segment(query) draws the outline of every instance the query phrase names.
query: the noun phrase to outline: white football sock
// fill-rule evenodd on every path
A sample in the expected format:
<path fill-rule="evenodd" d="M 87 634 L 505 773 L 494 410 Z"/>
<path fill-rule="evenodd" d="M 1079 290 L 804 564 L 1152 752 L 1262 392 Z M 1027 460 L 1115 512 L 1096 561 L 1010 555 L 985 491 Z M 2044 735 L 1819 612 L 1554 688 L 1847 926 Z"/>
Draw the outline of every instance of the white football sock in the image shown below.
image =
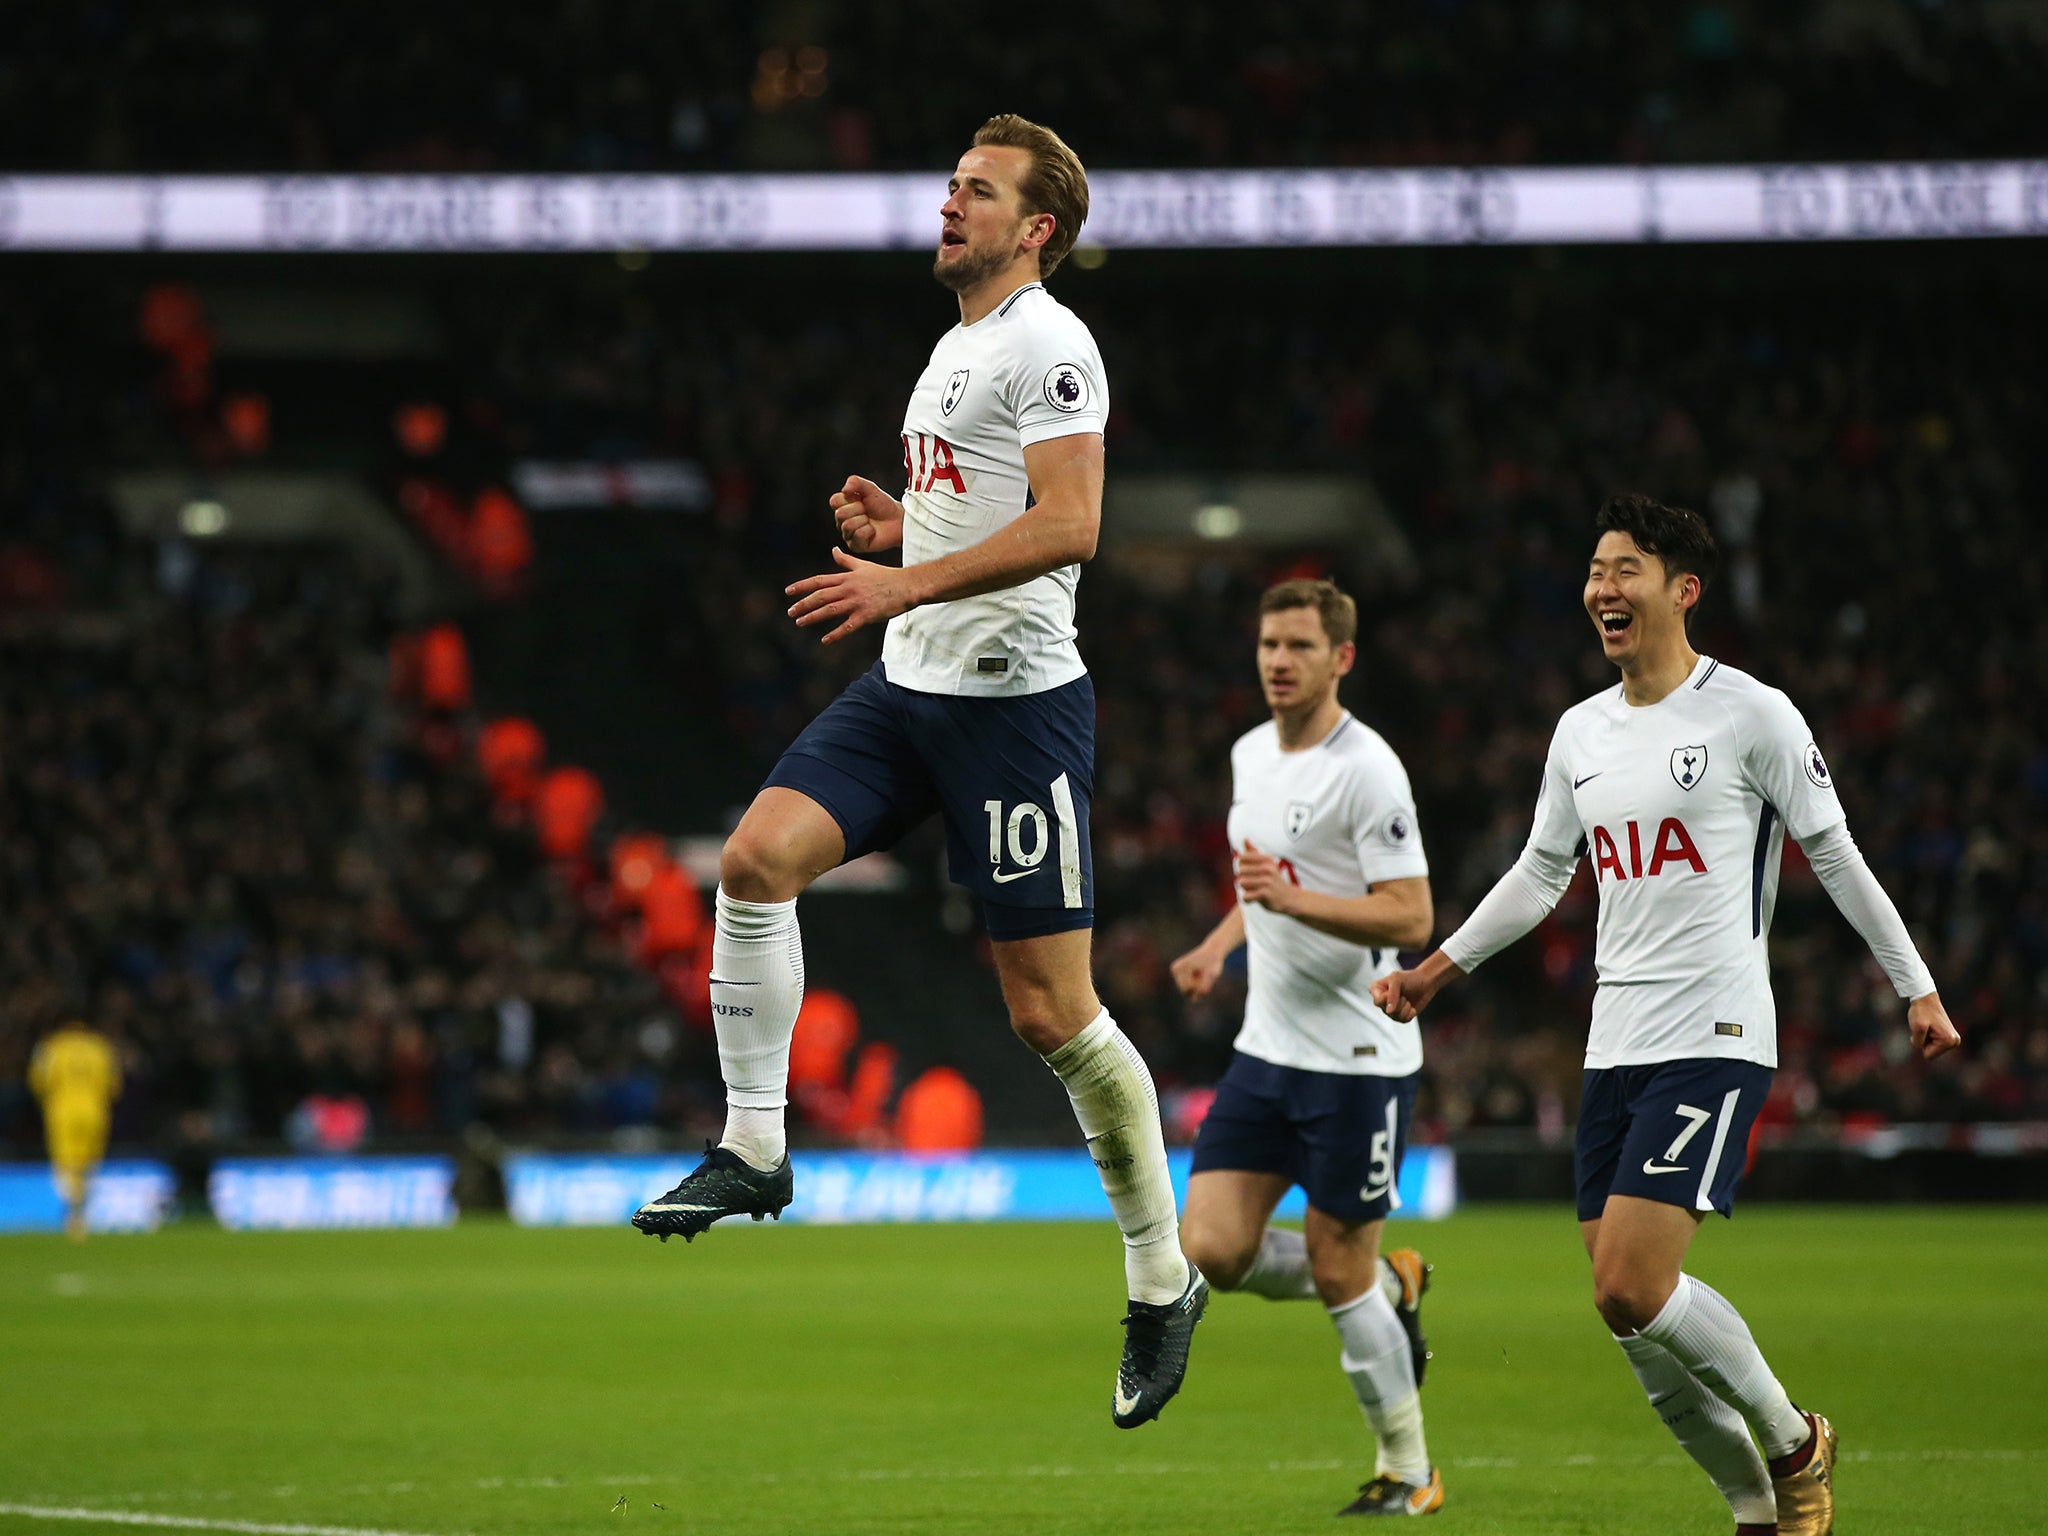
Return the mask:
<path fill-rule="evenodd" d="M 1343 1345 L 1340 1362 L 1376 1439 L 1378 1451 L 1377 1471 L 1419 1485 L 1429 1482 L 1431 1466 L 1426 1448 L 1420 1404 L 1409 1341 L 1396 1312 L 1377 1284 L 1357 1299 L 1329 1310 Z"/>
<path fill-rule="evenodd" d="M 1741 1316 L 1724 1297 L 1692 1276 L 1681 1274 L 1677 1287 L 1659 1314 L 1639 1333 L 1662 1346 L 1699 1381 L 1739 1412 L 1755 1435 L 1766 1458 L 1789 1455 L 1805 1443 L 1812 1431 L 1768 1366 Z"/>
<path fill-rule="evenodd" d="M 1400 1275 L 1385 1256 L 1380 1256 L 1377 1261 L 1378 1289 L 1391 1305 L 1398 1309 L 1403 1299 L 1405 1289 Z"/>
<path fill-rule="evenodd" d="M 1706 1472 L 1728 1503 L 1737 1524 L 1776 1525 L 1777 1510 L 1771 1477 L 1740 1415 L 1694 1377 L 1666 1348 L 1641 1334 L 1616 1339 L 1648 1397 L 1651 1406 L 1690 1457 Z"/>
<path fill-rule="evenodd" d="M 719 1056 L 728 1105 L 727 1123 L 720 1143 L 759 1169 L 773 1168 L 786 1153 L 785 1113 L 791 1042 L 806 983 L 796 902 L 754 903 L 731 898 L 720 888 L 715 898 L 716 918 L 710 991 Z"/>
<path fill-rule="evenodd" d="M 1134 1301 L 1167 1305 L 1180 1299 L 1189 1284 L 1189 1268 L 1179 1246 L 1177 1215 L 1153 1080 L 1139 1053 L 1105 1009 L 1075 1037 L 1043 1058 L 1063 1081 L 1124 1240 L 1128 1295 Z"/>
<path fill-rule="evenodd" d="M 1304 1234 L 1289 1228 L 1267 1227 L 1263 1233 L 1260 1246 L 1252 1264 L 1237 1289 L 1275 1300 L 1311 1299 L 1316 1295 Z"/>

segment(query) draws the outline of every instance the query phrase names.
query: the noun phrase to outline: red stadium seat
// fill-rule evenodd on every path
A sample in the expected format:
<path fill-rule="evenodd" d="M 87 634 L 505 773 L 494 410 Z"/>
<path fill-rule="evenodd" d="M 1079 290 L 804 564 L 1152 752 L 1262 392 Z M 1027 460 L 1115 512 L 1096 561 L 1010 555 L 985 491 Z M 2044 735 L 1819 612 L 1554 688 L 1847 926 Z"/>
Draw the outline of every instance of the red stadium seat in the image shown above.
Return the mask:
<path fill-rule="evenodd" d="M 792 1043 L 789 1078 L 792 1094 L 815 1087 L 843 1088 L 846 1080 L 847 1061 L 859 1037 L 858 1011 L 846 996 L 830 989 L 816 988 L 807 992 L 797 1019 Z"/>
<path fill-rule="evenodd" d="M 887 1105 L 895 1087 L 898 1053 L 892 1046 L 874 1041 L 862 1049 L 850 1080 L 845 1116 L 839 1130 L 848 1138 L 869 1145 L 886 1144 L 888 1137 Z"/>
<path fill-rule="evenodd" d="M 479 766 L 495 800 L 502 805 L 523 806 L 532 800 L 545 760 L 545 743 L 542 733 L 532 721 L 519 717 L 504 717 L 487 723 L 479 733 L 477 751 Z"/>
<path fill-rule="evenodd" d="M 959 1073 L 948 1066 L 931 1068 L 906 1087 L 898 1105 L 896 1121 L 897 1141 L 905 1151 L 932 1153 L 970 1150 L 982 1144 L 983 1108 L 980 1093 Z"/>
<path fill-rule="evenodd" d="M 420 702 L 426 709 L 453 714 L 468 708 L 471 702 L 471 674 L 466 644 L 460 628 L 450 622 L 431 627 L 421 638 L 418 654 L 418 685 Z"/>
<path fill-rule="evenodd" d="M 575 860 L 587 854 L 592 833 L 603 811 L 604 799 L 601 783 L 587 770 L 574 766 L 554 769 L 541 779 L 534 801 L 534 820 L 538 842 L 543 853 L 553 860 Z"/>
<path fill-rule="evenodd" d="M 651 871 L 640 900 L 643 917 L 639 955 L 643 963 L 656 964 L 666 957 L 691 953 L 699 947 L 705 936 L 705 916 L 702 900 L 693 879 L 664 855 Z"/>
<path fill-rule="evenodd" d="M 271 417 L 269 399 L 258 391 L 228 395 L 221 405 L 222 425 L 228 444 L 237 454 L 253 457 L 267 452 L 270 445 Z"/>
<path fill-rule="evenodd" d="M 666 841 L 657 834 L 632 833 L 619 836 L 611 844 L 609 862 L 614 905 L 621 911 L 640 911 L 643 907 L 648 889 L 658 871 L 671 862 Z"/>
<path fill-rule="evenodd" d="M 440 405 L 430 402 L 412 402 L 401 405 L 393 415 L 393 434 L 401 448 L 410 458 L 432 458 L 440 452 L 445 443 L 447 427 L 446 412 Z"/>
<path fill-rule="evenodd" d="M 203 329 L 203 311 L 197 295 L 188 285 L 174 282 L 160 282 L 151 286 L 144 295 L 139 316 L 139 332 L 146 345 L 157 352 L 169 352 L 186 337 Z"/>
<path fill-rule="evenodd" d="M 467 546 L 470 566 L 484 590 L 495 596 L 506 596 L 516 592 L 533 559 L 534 546 L 526 513 L 506 491 L 495 487 L 484 490 L 476 499 L 468 527 Z"/>

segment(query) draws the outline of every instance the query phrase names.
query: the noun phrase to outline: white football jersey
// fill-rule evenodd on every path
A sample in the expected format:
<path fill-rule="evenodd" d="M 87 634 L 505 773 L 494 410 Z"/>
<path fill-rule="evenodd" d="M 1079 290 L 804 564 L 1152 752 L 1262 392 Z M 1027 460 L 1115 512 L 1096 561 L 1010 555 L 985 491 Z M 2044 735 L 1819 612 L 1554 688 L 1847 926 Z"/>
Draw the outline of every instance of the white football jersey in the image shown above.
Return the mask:
<path fill-rule="evenodd" d="M 1696 1058 L 1728 1058 L 1776 1066 L 1777 1050 L 1767 947 L 1785 834 L 1803 840 L 1845 820 L 1829 771 L 1803 716 L 1784 693 L 1703 655 L 1686 681 L 1653 706 L 1631 707 L 1618 685 L 1566 711 L 1553 738 L 1530 841 L 1543 852 L 1591 857 L 1597 881 L 1596 994 L 1585 1065 L 1598 1068 Z"/>
<path fill-rule="evenodd" d="M 1081 433 L 1103 433 L 1110 402 L 1099 352 L 1086 325 L 1033 281 L 971 326 L 958 324 L 939 341 L 910 399 L 902 431 L 906 471 L 903 564 L 914 565 L 978 544 L 1027 510 L 1032 500 L 1023 449 L 1038 442 Z M 889 681 L 918 691 L 956 695 L 1017 695 L 1047 691 L 1085 675 L 1075 640 L 1074 597 L 1080 568 L 1074 564 L 1005 590 L 920 607 L 889 621 L 882 656 Z"/>
<path fill-rule="evenodd" d="M 1276 723 L 1269 721 L 1242 736 L 1232 749 L 1233 795 L 1227 829 L 1233 850 L 1241 852 L 1247 843 L 1283 862 L 1284 872 L 1305 889 L 1340 897 L 1364 896 L 1375 883 L 1428 875 L 1410 783 L 1400 760 L 1382 737 L 1347 712 L 1332 732 L 1315 746 L 1283 752 Z M 1245 1019 L 1235 1048 L 1274 1065 L 1348 1075 L 1408 1076 L 1421 1068 L 1422 1052 L 1418 1025 L 1390 1020 L 1370 999 L 1371 982 L 1398 968 L 1397 951 L 1356 945 L 1254 904 L 1244 904 L 1249 980 Z"/>

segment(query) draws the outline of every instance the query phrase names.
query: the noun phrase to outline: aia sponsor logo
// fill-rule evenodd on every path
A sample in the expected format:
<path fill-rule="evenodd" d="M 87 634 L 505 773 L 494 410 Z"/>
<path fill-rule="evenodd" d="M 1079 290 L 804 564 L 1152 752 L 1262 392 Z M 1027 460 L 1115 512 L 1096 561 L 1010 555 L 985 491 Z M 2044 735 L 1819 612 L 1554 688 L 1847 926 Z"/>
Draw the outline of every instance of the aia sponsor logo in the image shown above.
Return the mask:
<path fill-rule="evenodd" d="M 915 492 L 930 492 L 943 486 L 956 494 L 964 495 L 966 489 L 963 476 L 955 463 L 954 450 L 944 439 L 932 434 L 905 432 L 902 436 L 908 490 Z"/>
<path fill-rule="evenodd" d="M 1682 820 L 1665 817 L 1652 838 L 1646 838 L 1639 823 L 1630 819 L 1617 833 L 1599 825 L 1592 828 L 1591 846 L 1596 865 L 1596 879 L 1622 882 L 1632 879 L 1653 878 L 1676 866 L 1683 866 L 1700 875 L 1708 870 Z"/>

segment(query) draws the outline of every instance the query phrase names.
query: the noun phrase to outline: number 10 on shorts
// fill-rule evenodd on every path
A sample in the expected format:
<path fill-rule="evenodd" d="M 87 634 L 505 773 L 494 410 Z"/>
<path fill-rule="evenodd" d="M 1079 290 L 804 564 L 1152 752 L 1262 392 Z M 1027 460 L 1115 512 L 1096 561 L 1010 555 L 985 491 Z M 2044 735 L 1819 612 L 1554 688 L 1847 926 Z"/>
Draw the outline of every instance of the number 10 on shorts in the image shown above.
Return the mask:
<path fill-rule="evenodd" d="M 1007 807 L 997 798 L 983 802 L 988 826 L 988 854 L 993 882 L 1002 885 L 1033 875 L 1045 862 L 1057 839 L 1062 904 L 1071 909 L 1081 907 L 1080 853 L 1077 820 L 1069 777 L 1063 774 L 1049 785 L 1052 816 L 1038 803 L 1023 800 Z"/>

